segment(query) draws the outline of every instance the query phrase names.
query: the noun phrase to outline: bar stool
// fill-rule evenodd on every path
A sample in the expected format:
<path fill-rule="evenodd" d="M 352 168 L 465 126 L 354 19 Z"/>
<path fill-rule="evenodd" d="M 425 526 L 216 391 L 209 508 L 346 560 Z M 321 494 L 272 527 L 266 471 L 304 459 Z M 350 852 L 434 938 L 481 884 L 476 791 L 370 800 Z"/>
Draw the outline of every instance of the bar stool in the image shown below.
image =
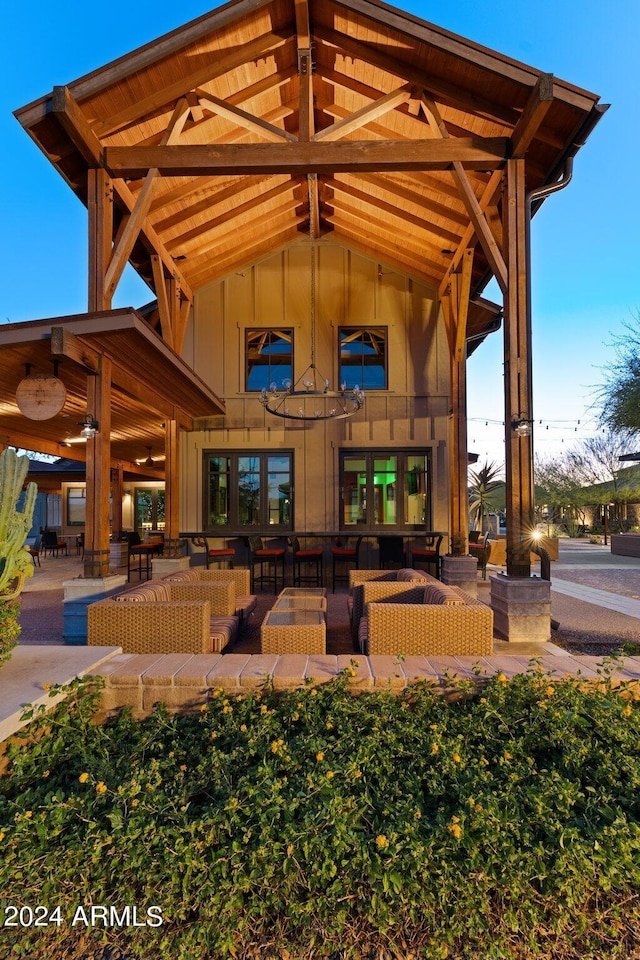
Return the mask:
<path fill-rule="evenodd" d="M 440 580 L 440 568 L 441 564 L 440 549 L 443 538 L 443 534 L 425 538 L 425 547 L 419 548 L 411 546 L 410 549 L 411 566 L 416 568 L 416 561 L 429 567 L 434 564 L 435 570 L 435 577 Z"/>
<path fill-rule="evenodd" d="M 359 569 L 359 551 L 363 536 L 357 537 L 354 547 L 350 547 L 340 542 L 331 548 L 333 565 L 332 576 L 332 592 L 335 592 L 335 586 L 336 582 L 348 582 L 348 569 L 350 564 L 353 564 L 355 569 Z M 340 563 L 345 565 L 345 575 L 339 576 L 336 575 L 336 563 Z"/>
<path fill-rule="evenodd" d="M 278 580 L 280 579 L 282 588 L 284 588 L 284 560 L 286 551 L 284 547 L 265 547 L 261 537 L 252 535 L 249 539 L 249 544 L 251 559 L 250 565 L 251 571 L 251 592 L 254 592 L 255 585 L 260 584 L 261 589 L 265 583 L 273 583 L 275 594 L 278 590 Z M 255 567 L 258 563 L 260 568 L 259 576 L 255 576 Z M 280 577 L 278 575 L 278 564 L 282 567 Z M 265 563 L 267 567 L 267 573 L 263 572 Z"/>
<path fill-rule="evenodd" d="M 297 587 L 306 584 L 323 587 L 323 547 L 301 548 L 298 537 L 294 536 L 288 539 L 293 551 L 293 585 Z M 303 565 L 307 572 L 303 574 Z"/>
<path fill-rule="evenodd" d="M 405 567 L 404 556 L 404 541 L 402 536 L 378 536 L 379 554 L 379 565 L 380 569 L 384 569 L 390 564 L 397 564 L 401 567 Z"/>
<path fill-rule="evenodd" d="M 205 538 L 205 561 L 206 569 L 209 569 L 211 564 L 228 565 L 228 568 L 233 568 L 235 559 L 235 549 L 228 547 L 221 548 L 209 547 L 209 538 Z"/>

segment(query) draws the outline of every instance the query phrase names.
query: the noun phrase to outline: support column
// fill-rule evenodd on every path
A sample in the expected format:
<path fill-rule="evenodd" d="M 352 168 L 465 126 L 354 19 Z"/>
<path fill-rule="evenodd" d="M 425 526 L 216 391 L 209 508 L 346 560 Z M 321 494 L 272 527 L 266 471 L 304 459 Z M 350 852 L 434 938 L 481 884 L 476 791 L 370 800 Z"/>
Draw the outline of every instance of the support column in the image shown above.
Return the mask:
<path fill-rule="evenodd" d="M 181 553 L 181 542 L 179 538 L 179 429 L 178 422 L 172 419 L 166 421 L 165 430 L 165 523 L 164 556 L 168 558 L 178 558 Z"/>
<path fill-rule="evenodd" d="M 84 569 L 83 576 L 87 578 L 106 577 L 109 573 L 109 533 L 110 456 L 111 408 L 111 359 L 101 356 L 99 360 L 98 373 L 87 377 L 87 412 L 98 421 L 98 431 L 94 437 L 87 440 L 86 463 L 86 515 Z"/>
<path fill-rule="evenodd" d="M 466 350 L 463 345 L 462 350 L 453 356 L 451 362 L 451 409 L 449 419 L 450 483 L 451 490 L 450 553 L 442 558 L 442 579 L 445 583 L 459 587 L 473 596 L 477 596 L 477 562 L 475 558 L 468 556 L 468 529 L 467 450 L 466 369 Z"/>
<path fill-rule="evenodd" d="M 88 175 L 88 312 L 111 309 L 111 297 L 106 291 L 105 279 L 112 253 L 113 229 L 113 189 L 111 181 L 106 172 L 100 168 L 89 168 Z"/>
<path fill-rule="evenodd" d="M 506 573 L 491 577 L 491 604 L 494 611 L 494 627 L 497 636 L 512 642 L 545 641 L 550 639 L 550 582 L 531 575 L 530 548 L 529 538 L 533 528 L 534 494 L 533 482 L 531 316 L 525 163 L 521 158 L 507 161 L 503 213 L 508 282 L 505 298 L 504 341 L 507 557 Z"/>

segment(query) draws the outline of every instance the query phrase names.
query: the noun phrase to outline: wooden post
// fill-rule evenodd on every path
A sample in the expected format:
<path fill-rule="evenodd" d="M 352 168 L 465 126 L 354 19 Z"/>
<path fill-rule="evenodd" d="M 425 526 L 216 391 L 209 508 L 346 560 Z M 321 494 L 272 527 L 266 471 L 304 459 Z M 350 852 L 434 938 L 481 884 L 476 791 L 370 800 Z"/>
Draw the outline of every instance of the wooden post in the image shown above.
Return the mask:
<path fill-rule="evenodd" d="M 451 524 L 450 553 L 454 556 L 466 556 L 468 549 L 468 519 L 469 515 L 468 496 L 467 465 L 468 459 L 467 450 L 466 383 L 466 350 L 461 359 L 451 358 L 451 408 L 449 423 L 450 474 L 451 490 Z"/>
<path fill-rule="evenodd" d="M 124 471 L 121 463 L 118 463 L 117 467 L 111 470 L 111 492 L 112 514 L 112 538 L 114 542 L 122 540 L 123 526 L 122 502 L 123 500 L 123 475 Z"/>
<path fill-rule="evenodd" d="M 166 421 L 165 428 L 165 519 L 164 556 L 168 558 L 175 558 L 180 556 L 179 521 L 179 429 L 178 422 L 172 419 Z"/>
<path fill-rule="evenodd" d="M 504 227 L 508 281 L 505 299 L 504 342 L 506 485 L 507 541 L 507 576 L 529 577 L 531 572 L 529 544 L 525 542 L 533 527 L 533 509 L 534 501 L 533 478 L 531 345 L 531 326 L 527 245 L 525 162 L 522 158 L 507 161 L 504 203 Z M 514 428 L 520 421 L 523 428 L 522 433 Z"/>
<path fill-rule="evenodd" d="M 100 168 L 89 168 L 88 175 L 88 311 L 92 312 L 111 309 L 111 298 L 106 289 L 105 280 L 112 253 L 113 223 L 113 189 L 111 181 L 106 172 Z"/>
<path fill-rule="evenodd" d="M 98 373 L 87 377 L 87 410 L 98 422 L 98 431 L 93 439 L 87 439 L 86 462 L 86 507 L 85 548 L 83 574 L 85 578 L 108 577 L 110 556 L 109 539 L 110 451 L 111 415 L 111 359 L 100 356 Z"/>

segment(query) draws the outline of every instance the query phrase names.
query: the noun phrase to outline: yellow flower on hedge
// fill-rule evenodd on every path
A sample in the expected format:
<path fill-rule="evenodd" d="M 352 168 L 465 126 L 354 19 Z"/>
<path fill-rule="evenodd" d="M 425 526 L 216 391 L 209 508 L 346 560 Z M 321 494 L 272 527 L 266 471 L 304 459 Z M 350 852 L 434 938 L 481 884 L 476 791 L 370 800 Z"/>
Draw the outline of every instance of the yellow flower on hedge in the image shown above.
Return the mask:
<path fill-rule="evenodd" d="M 233 707 L 229 705 L 227 705 L 223 707 L 223 713 L 226 714 L 233 712 Z"/>
<path fill-rule="evenodd" d="M 319 750 L 316 754 L 316 760 L 321 763 L 324 759 L 324 752 Z"/>
<path fill-rule="evenodd" d="M 89 774 L 86 772 L 84 772 L 80 774 L 79 778 L 78 778 L 80 783 L 86 783 L 89 778 Z"/>
<path fill-rule="evenodd" d="M 268 711 L 268 707 L 264 704 L 262 704 L 260 710 L 261 710 L 261 714 L 266 714 Z"/>
<path fill-rule="evenodd" d="M 461 837 L 463 832 L 461 826 L 457 823 L 450 823 L 447 828 L 452 835 L 457 839 Z"/>
<path fill-rule="evenodd" d="M 310 693 L 311 696 L 317 696 L 318 691 L 316 690 L 318 689 L 313 688 Z"/>
<path fill-rule="evenodd" d="M 354 666 L 350 665 L 346 670 L 346 674 L 351 677 L 355 677 L 356 675 L 356 670 Z"/>
<path fill-rule="evenodd" d="M 52 686 L 52 682 L 46 682 L 42 684 L 42 689 L 46 691 L 50 690 Z"/>
<path fill-rule="evenodd" d="M 139 804 L 139 799 L 135 798 L 134 798 L 131 803 L 132 807 L 137 807 Z"/>
<path fill-rule="evenodd" d="M 31 819 L 33 815 L 33 813 L 31 810 L 27 810 L 24 814 L 25 819 Z"/>
<path fill-rule="evenodd" d="M 333 778 L 334 774 L 334 772 L 330 770 L 328 771 L 327 771 L 326 775 L 328 779 Z"/>
<path fill-rule="evenodd" d="M 499 673 L 497 676 L 497 681 L 503 684 L 507 682 L 507 679 L 504 673 Z"/>
<path fill-rule="evenodd" d="M 327 721 L 326 725 L 325 725 L 327 730 L 329 730 L 333 729 L 334 724 L 330 721 Z"/>
<path fill-rule="evenodd" d="M 239 729 L 240 729 L 241 732 L 246 732 L 247 730 L 247 725 L 243 723 L 244 724 L 241 724 Z"/>
<path fill-rule="evenodd" d="M 207 710 L 207 705 L 208 704 L 204 703 L 200 706 L 200 712 L 203 712 Z"/>
<path fill-rule="evenodd" d="M 107 791 L 107 787 L 105 783 L 103 781 L 99 781 L 96 785 L 96 791 L 97 793 L 102 794 L 106 792 Z"/>
<path fill-rule="evenodd" d="M 438 744 L 434 743 L 432 743 L 431 748 L 431 752 L 432 754 L 436 754 L 439 750 L 439 748 Z"/>
<path fill-rule="evenodd" d="M 460 755 L 456 752 L 457 753 L 454 753 L 452 757 L 453 761 L 457 763 L 462 763 Z"/>
<path fill-rule="evenodd" d="M 503 756 L 505 760 L 509 760 L 512 759 L 512 755 L 508 751 L 504 751 L 504 752 Z"/>
<path fill-rule="evenodd" d="M 45 778 L 48 778 L 50 775 L 50 770 L 45 770 L 42 775 L 44 779 Z"/>
<path fill-rule="evenodd" d="M 186 764 L 182 764 L 180 765 L 180 769 L 182 772 L 186 772 L 187 770 L 187 766 Z"/>
<path fill-rule="evenodd" d="M 623 717 L 630 717 L 632 713 L 632 709 L 630 705 L 627 705 L 622 712 Z"/>
<path fill-rule="evenodd" d="M 213 731 L 210 735 L 210 739 L 211 741 L 215 741 L 218 737 L 218 736 L 217 732 Z"/>
<path fill-rule="evenodd" d="M 415 816 L 416 819 L 421 819 L 422 817 L 422 813 L 420 809 L 417 809 L 414 816 Z"/>
<path fill-rule="evenodd" d="M 547 685 L 545 692 L 548 697 L 549 697 L 553 696 L 555 692 L 555 688 L 553 686 L 549 685 L 548 687 Z"/>
<path fill-rule="evenodd" d="M 4 832 L 0 831 L 0 844 L 4 839 L 6 834 Z"/>
<path fill-rule="evenodd" d="M 389 845 L 389 841 L 385 835 L 378 835 L 376 838 L 376 845 L 381 849 L 386 849 Z"/>
<path fill-rule="evenodd" d="M 362 777 L 362 771 L 358 769 L 353 772 L 353 778 L 356 779 Z"/>
<path fill-rule="evenodd" d="M 280 739 L 272 742 L 270 746 L 271 751 L 275 754 L 278 753 L 280 749 L 284 744 L 284 740 Z"/>

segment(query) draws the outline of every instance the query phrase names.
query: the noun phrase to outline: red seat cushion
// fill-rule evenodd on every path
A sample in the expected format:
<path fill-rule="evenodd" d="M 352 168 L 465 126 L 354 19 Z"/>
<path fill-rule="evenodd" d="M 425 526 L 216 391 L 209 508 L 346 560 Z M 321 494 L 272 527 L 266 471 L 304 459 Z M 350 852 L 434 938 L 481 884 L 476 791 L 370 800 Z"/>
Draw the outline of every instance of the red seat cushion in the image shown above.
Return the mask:
<path fill-rule="evenodd" d="M 296 551 L 295 555 L 296 558 L 317 558 L 322 557 L 323 553 L 322 549 L 304 549 Z"/>
<path fill-rule="evenodd" d="M 333 547 L 332 550 L 333 555 L 337 557 L 356 557 L 356 551 L 351 548 Z"/>
<path fill-rule="evenodd" d="M 255 551 L 255 556 L 262 557 L 274 557 L 276 558 L 284 555 L 285 551 L 285 548 L 274 548 L 270 549 L 264 548 Z"/>
<path fill-rule="evenodd" d="M 412 557 L 416 557 L 424 559 L 427 558 L 433 558 L 435 559 L 437 555 L 435 550 L 426 550 L 417 549 L 411 551 Z"/>
<path fill-rule="evenodd" d="M 209 557 L 230 556 L 235 556 L 235 550 L 231 548 L 225 549 L 210 549 L 208 552 Z"/>

